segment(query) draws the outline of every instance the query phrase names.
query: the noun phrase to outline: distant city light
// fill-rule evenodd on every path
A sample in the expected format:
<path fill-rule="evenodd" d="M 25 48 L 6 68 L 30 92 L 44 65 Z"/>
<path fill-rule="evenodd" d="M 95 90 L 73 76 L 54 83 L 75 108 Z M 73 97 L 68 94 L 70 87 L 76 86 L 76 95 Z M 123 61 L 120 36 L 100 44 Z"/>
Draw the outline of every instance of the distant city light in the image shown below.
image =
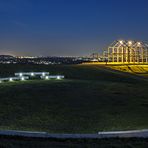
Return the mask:
<path fill-rule="evenodd" d="M 38 57 L 34 56 L 19 56 L 16 58 L 23 59 L 34 59 Z"/>

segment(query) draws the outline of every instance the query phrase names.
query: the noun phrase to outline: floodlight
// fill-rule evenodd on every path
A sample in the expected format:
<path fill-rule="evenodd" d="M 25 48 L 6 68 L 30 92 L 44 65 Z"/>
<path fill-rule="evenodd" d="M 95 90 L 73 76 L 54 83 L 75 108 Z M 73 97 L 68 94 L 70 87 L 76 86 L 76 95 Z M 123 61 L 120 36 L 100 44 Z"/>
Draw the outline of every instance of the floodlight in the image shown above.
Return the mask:
<path fill-rule="evenodd" d="M 45 76 L 45 73 L 43 71 L 42 76 Z"/>
<path fill-rule="evenodd" d="M 47 80 L 50 78 L 47 76 L 44 78 Z"/>
<path fill-rule="evenodd" d="M 58 81 L 60 78 L 61 80 L 60 76 L 57 76 Z"/>
<path fill-rule="evenodd" d="M 34 73 L 32 71 L 31 76 L 34 76 Z"/>
<path fill-rule="evenodd" d="M 141 43 L 139 42 L 136 44 L 141 45 Z"/>
<path fill-rule="evenodd" d="M 23 81 L 26 79 L 23 77 L 20 79 Z"/>
<path fill-rule="evenodd" d="M 24 75 L 21 73 L 19 73 L 20 78 L 22 76 Z"/>
<path fill-rule="evenodd" d="M 8 80 L 12 82 L 14 80 L 11 78 Z"/>

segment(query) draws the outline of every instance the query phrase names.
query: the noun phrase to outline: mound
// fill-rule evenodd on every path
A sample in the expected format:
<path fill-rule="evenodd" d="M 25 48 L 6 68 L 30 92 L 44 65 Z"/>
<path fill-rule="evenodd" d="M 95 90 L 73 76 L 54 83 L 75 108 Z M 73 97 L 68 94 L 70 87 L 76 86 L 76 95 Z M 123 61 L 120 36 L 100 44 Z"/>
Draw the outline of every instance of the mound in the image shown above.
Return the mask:
<path fill-rule="evenodd" d="M 148 110 L 148 100 L 147 102 L 148 95 L 147 91 L 148 85 L 146 80 L 140 77 L 125 73 L 112 70 L 103 66 L 71 65 L 67 66 L 61 65 L 57 66 L 19 65 L 0 65 L 1 75 L 9 75 L 9 76 L 15 72 L 28 71 L 48 71 L 52 74 L 62 74 L 66 76 L 66 79 L 61 81 L 53 80 L 49 81 L 43 80 L 37 80 L 22 82 L 17 82 L 0 84 L 0 129 L 10 129 L 40 131 L 47 131 L 51 133 L 94 133 L 105 130 L 114 130 L 135 129 L 148 128 L 148 120 L 147 116 Z"/>

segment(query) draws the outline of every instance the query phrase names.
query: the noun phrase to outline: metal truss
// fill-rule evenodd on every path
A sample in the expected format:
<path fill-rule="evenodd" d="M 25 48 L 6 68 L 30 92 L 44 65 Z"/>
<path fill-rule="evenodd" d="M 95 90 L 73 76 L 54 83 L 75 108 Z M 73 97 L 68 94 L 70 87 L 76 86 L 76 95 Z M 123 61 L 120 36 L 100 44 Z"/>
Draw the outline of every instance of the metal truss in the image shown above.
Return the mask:
<path fill-rule="evenodd" d="M 144 42 L 134 41 L 120 40 L 116 40 L 118 41 L 115 41 L 109 46 L 107 51 L 105 51 L 104 57 L 108 62 L 112 62 L 129 63 L 148 63 L 148 44 Z"/>

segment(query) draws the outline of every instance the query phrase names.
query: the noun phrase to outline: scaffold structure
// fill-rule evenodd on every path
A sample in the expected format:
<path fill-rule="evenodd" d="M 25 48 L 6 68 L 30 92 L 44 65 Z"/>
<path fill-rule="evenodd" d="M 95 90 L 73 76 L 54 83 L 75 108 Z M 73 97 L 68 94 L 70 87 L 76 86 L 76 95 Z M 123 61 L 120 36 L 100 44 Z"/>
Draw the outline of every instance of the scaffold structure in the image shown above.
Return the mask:
<path fill-rule="evenodd" d="M 108 48 L 104 53 L 104 58 L 105 58 L 107 62 L 124 63 L 148 63 L 148 44 L 144 42 L 138 41 L 134 41 L 130 40 L 132 41 L 122 40 L 116 40 L 118 41 L 114 41 Z"/>

